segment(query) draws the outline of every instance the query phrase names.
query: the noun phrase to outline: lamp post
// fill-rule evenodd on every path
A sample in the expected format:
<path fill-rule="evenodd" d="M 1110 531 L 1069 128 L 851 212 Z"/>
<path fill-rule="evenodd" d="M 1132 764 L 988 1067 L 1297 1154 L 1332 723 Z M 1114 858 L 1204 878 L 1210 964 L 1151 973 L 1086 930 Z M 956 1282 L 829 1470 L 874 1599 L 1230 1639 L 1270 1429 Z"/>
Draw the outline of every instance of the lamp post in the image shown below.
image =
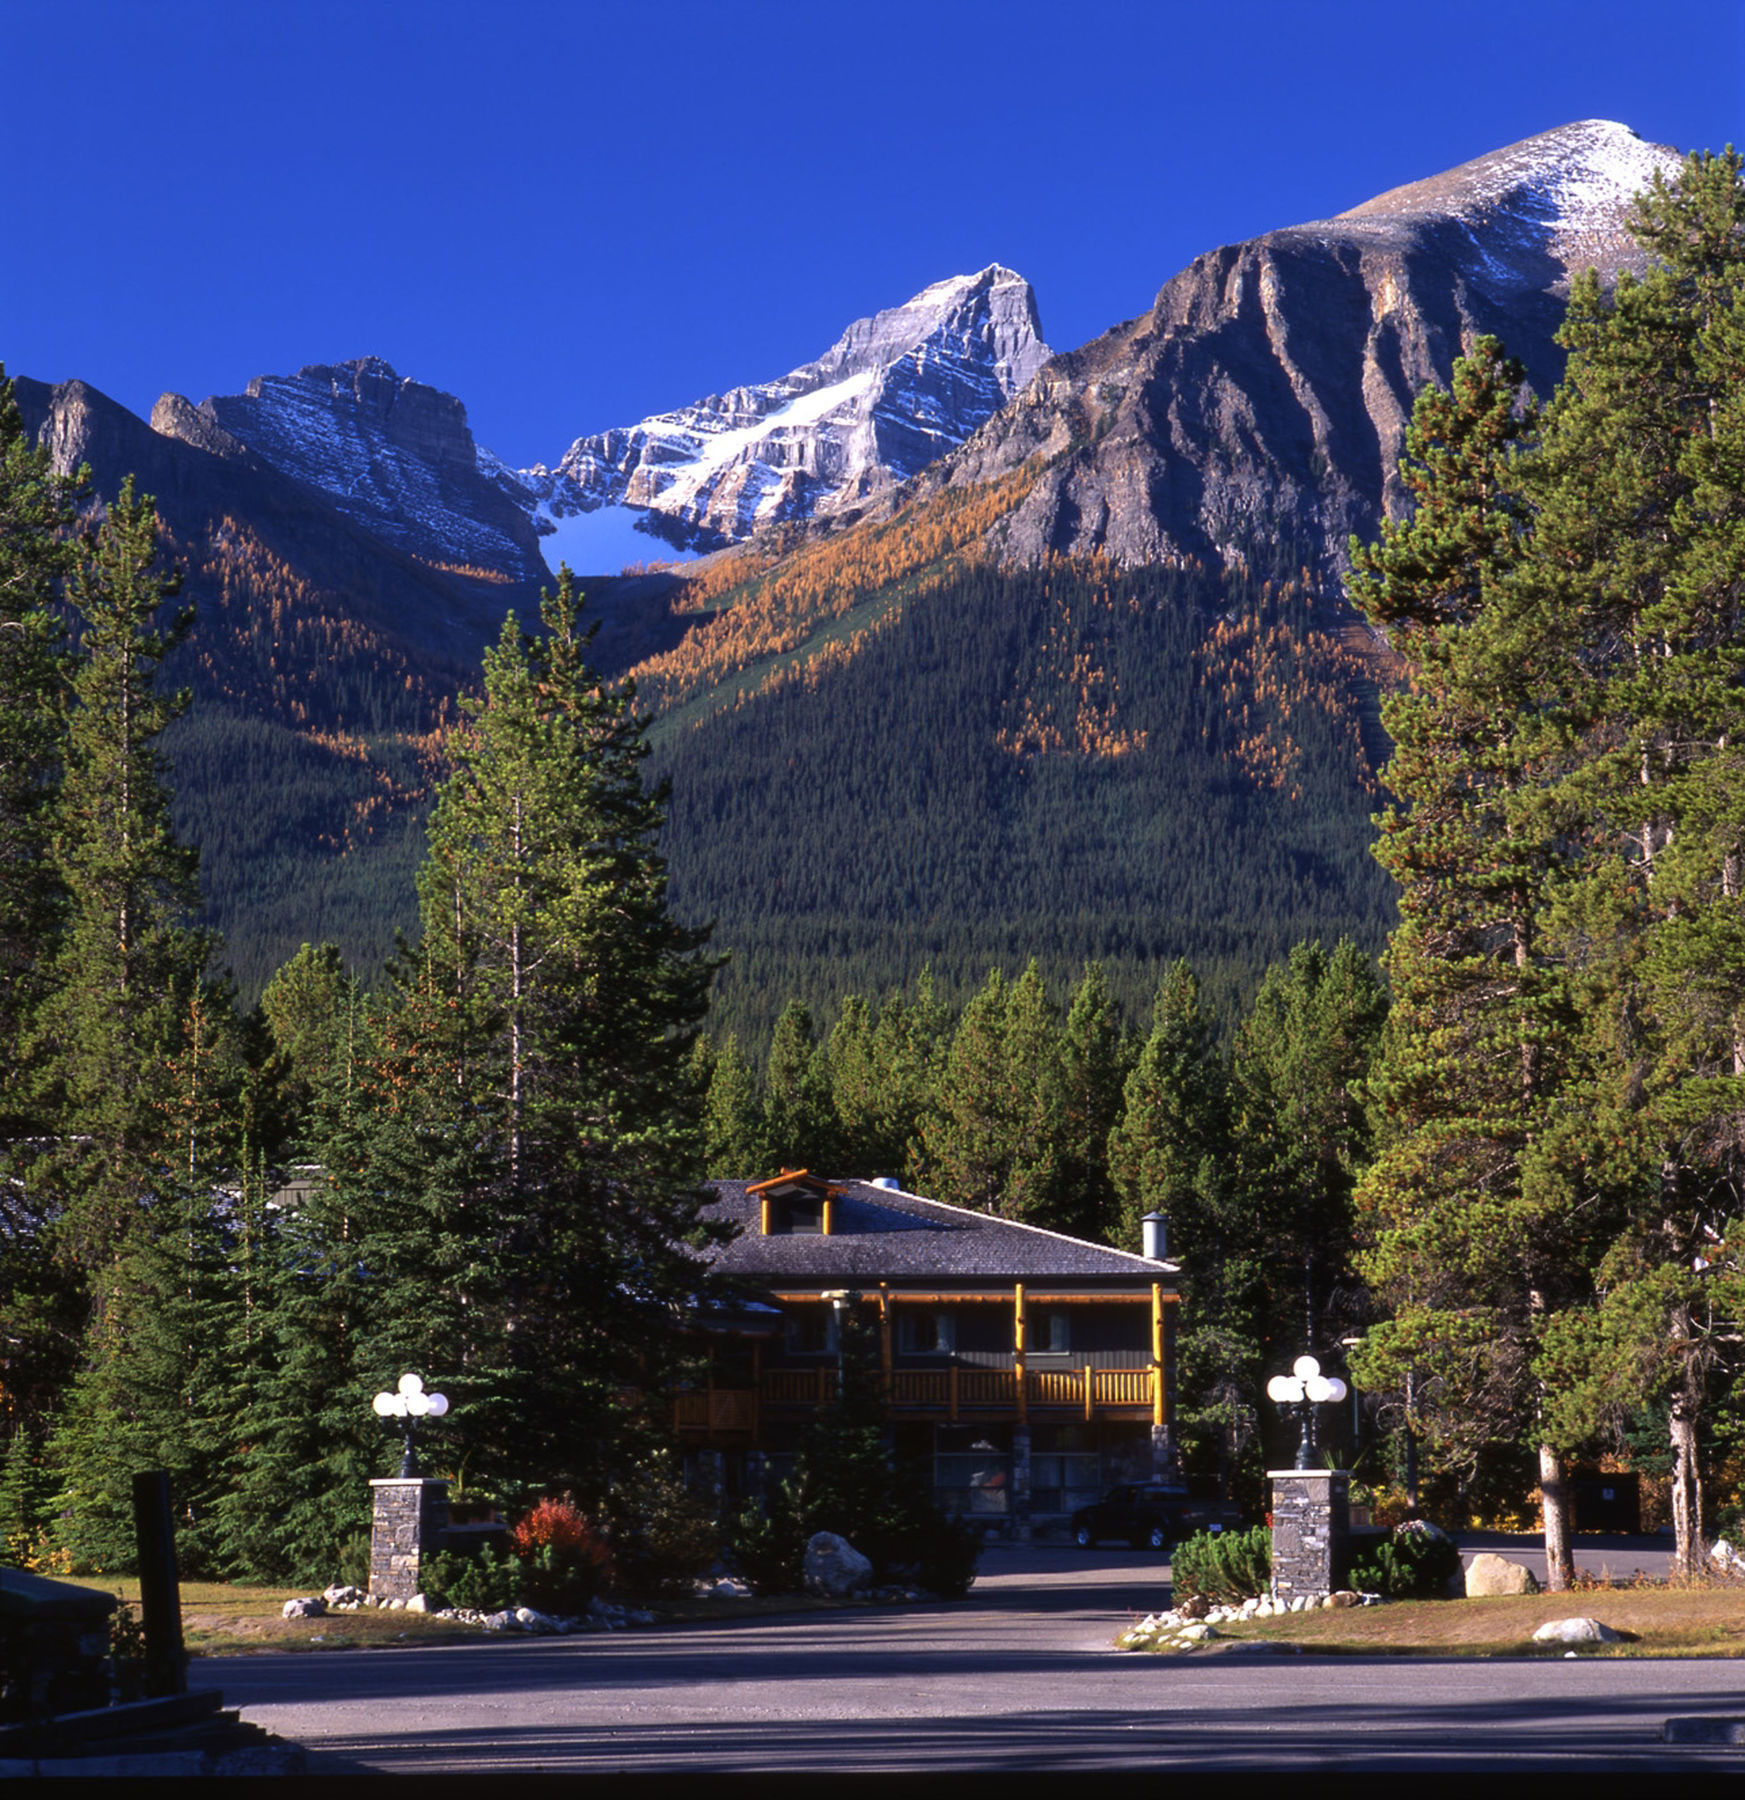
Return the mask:
<path fill-rule="evenodd" d="M 414 1441 L 417 1420 L 427 1417 L 437 1418 L 447 1414 L 448 1400 L 440 1393 L 425 1393 L 421 1376 L 408 1372 L 400 1378 L 395 1392 L 378 1392 L 373 1401 L 373 1410 L 386 1424 L 392 1420 L 404 1420 L 403 1457 L 399 1475 L 403 1479 L 414 1479 L 420 1476 Z"/>
<path fill-rule="evenodd" d="M 1306 1354 L 1295 1361 L 1291 1375 L 1271 1377 L 1267 1386 L 1268 1396 L 1282 1408 L 1296 1408 L 1301 1418 L 1301 1436 L 1294 1468 L 1299 1471 L 1311 1470 L 1314 1447 L 1314 1409 L 1317 1405 L 1340 1402 L 1347 1396 L 1347 1384 L 1339 1378 L 1322 1376 L 1318 1360 Z"/>

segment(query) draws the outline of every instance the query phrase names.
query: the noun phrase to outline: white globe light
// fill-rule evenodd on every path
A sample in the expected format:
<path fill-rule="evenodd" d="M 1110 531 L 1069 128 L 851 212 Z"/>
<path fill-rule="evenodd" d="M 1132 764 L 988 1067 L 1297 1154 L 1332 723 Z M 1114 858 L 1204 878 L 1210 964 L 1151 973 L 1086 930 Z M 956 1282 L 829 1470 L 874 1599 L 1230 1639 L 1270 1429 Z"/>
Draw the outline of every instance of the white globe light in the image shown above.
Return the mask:
<path fill-rule="evenodd" d="M 448 1402 L 445 1396 L 440 1393 L 433 1393 L 427 1396 L 429 1416 L 439 1417 L 444 1415 L 448 1409 Z"/>
<path fill-rule="evenodd" d="M 1305 1381 L 1320 1374 L 1320 1366 L 1316 1358 L 1307 1355 L 1298 1358 L 1293 1365 L 1293 1375 L 1300 1380 Z"/>
<path fill-rule="evenodd" d="M 385 1417 L 391 1416 L 395 1411 L 396 1396 L 386 1392 L 380 1392 L 375 1397 L 372 1404 L 375 1412 L 378 1416 Z"/>
<path fill-rule="evenodd" d="M 1333 1386 L 1329 1380 L 1317 1373 L 1307 1378 L 1303 1384 L 1308 1400 L 1317 1404 L 1324 1404 L 1333 1397 Z"/>
<path fill-rule="evenodd" d="M 1343 1379 L 1335 1377 L 1329 1379 L 1328 1384 L 1330 1389 L 1329 1398 L 1332 1402 L 1338 1402 L 1346 1398 L 1349 1391 L 1348 1387 Z"/>
<path fill-rule="evenodd" d="M 398 1389 L 401 1394 L 408 1397 L 423 1392 L 423 1385 L 421 1377 L 413 1373 L 407 1373 L 402 1375 L 398 1383 Z"/>
<path fill-rule="evenodd" d="M 1303 1400 L 1303 1383 L 1292 1378 L 1283 1375 L 1272 1377 L 1268 1384 L 1268 1395 L 1278 1404 L 1294 1404 Z"/>
<path fill-rule="evenodd" d="M 406 1396 L 404 1402 L 407 1412 L 414 1417 L 424 1417 L 430 1410 L 429 1398 L 421 1393 L 415 1393 Z"/>

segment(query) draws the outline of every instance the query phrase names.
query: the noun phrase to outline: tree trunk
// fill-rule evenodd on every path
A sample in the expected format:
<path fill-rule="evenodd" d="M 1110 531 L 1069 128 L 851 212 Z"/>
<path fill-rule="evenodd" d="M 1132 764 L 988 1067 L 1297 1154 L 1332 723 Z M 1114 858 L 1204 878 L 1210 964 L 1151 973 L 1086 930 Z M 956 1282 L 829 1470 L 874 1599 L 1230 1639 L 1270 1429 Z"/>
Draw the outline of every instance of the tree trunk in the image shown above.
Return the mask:
<path fill-rule="evenodd" d="M 1557 1592 L 1566 1590 L 1573 1577 L 1570 1496 L 1558 1453 L 1549 1445 L 1542 1444 L 1538 1451 L 1548 1590 Z"/>
<path fill-rule="evenodd" d="M 1696 1454 L 1696 1425 L 1679 1397 L 1673 1402 L 1669 1430 L 1673 1461 L 1671 1496 L 1675 1546 L 1675 1568 L 1681 1576 L 1692 1577 L 1700 1572 L 1706 1560 L 1702 1529 L 1702 1494 Z"/>
<path fill-rule="evenodd" d="M 1683 1355 L 1679 1378 L 1671 1396 L 1669 1435 L 1672 1458 L 1671 1501 L 1675 1543 L 1675 1569 L 1686 1578 L 1699 1574 L 1707 1562 L 1703 1531 L 1701 1478 L 1697 1452 L 1697 1430 L 1702 1404 L 1702 1377 L 1696 1363 L 1688 1308 L 1680 1307 L 1672 1317 L 1671 1338 Z"/>

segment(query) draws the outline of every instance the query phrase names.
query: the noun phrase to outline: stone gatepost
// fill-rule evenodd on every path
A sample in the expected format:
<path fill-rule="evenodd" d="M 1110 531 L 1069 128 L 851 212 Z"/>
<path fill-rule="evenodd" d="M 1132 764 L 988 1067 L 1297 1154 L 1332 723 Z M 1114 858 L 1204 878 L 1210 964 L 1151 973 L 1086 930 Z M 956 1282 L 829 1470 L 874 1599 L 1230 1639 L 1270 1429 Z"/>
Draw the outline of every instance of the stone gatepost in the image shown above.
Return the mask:
<path fill-rule="evenodd" d="M 373 1503 L 369 1592 L 379 1599 L 409 1598 L 422 1591 L 423 1558 L 441 1549 L 449 1524 L 448 1482 L 440 1479 L 398 1477 L 372 1479 Z"/>
<path fill-rule="evenodd" d="M 1319 1599 L 1336 1590 L 1344 1581 L 1349 1557 L 1349 1471 L 1319 1470 L 1269 1471 L 1273 1494 L 1272 1523 L 1272 1593 L 1275 1600 L 1289 1601 L 1299 1596 Z"/>

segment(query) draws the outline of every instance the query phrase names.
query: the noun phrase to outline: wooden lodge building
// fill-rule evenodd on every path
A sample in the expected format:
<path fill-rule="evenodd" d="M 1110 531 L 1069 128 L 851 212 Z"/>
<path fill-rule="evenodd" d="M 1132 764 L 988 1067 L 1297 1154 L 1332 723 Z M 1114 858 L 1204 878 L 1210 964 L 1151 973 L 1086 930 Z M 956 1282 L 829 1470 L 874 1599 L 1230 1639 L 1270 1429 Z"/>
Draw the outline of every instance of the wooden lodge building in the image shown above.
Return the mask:
<path fill-rule="evenodd" d="M 715 1181 L 709 1215 L 739 1227 L 714 1260 L 741 1299 L 699 1319 L 705 1352 L 699 1380 L 675 1396 L 675 1424 L 688 1449 L 711 1460 L 729 1488 L 743 1491 L 790 1459 L 807 1423 L 835 1398 L 840 1370 L 840 1320 L 851 1307 L 876 1329 L 881 1377 L 896 1454 L 931 1465 L 936 1497 L 945 1508 L 1026 1534 L 1031 1523 L 1062 1517 L 1095 1499 L 1114 1481 L 1174 1473 L 1175 1338 L 1179 1272 L 1148 1229 L 1147 1257 L 903 1193 L 891 1182 L 831 1181 L 801 1170 L 754 1183 Z"/>

